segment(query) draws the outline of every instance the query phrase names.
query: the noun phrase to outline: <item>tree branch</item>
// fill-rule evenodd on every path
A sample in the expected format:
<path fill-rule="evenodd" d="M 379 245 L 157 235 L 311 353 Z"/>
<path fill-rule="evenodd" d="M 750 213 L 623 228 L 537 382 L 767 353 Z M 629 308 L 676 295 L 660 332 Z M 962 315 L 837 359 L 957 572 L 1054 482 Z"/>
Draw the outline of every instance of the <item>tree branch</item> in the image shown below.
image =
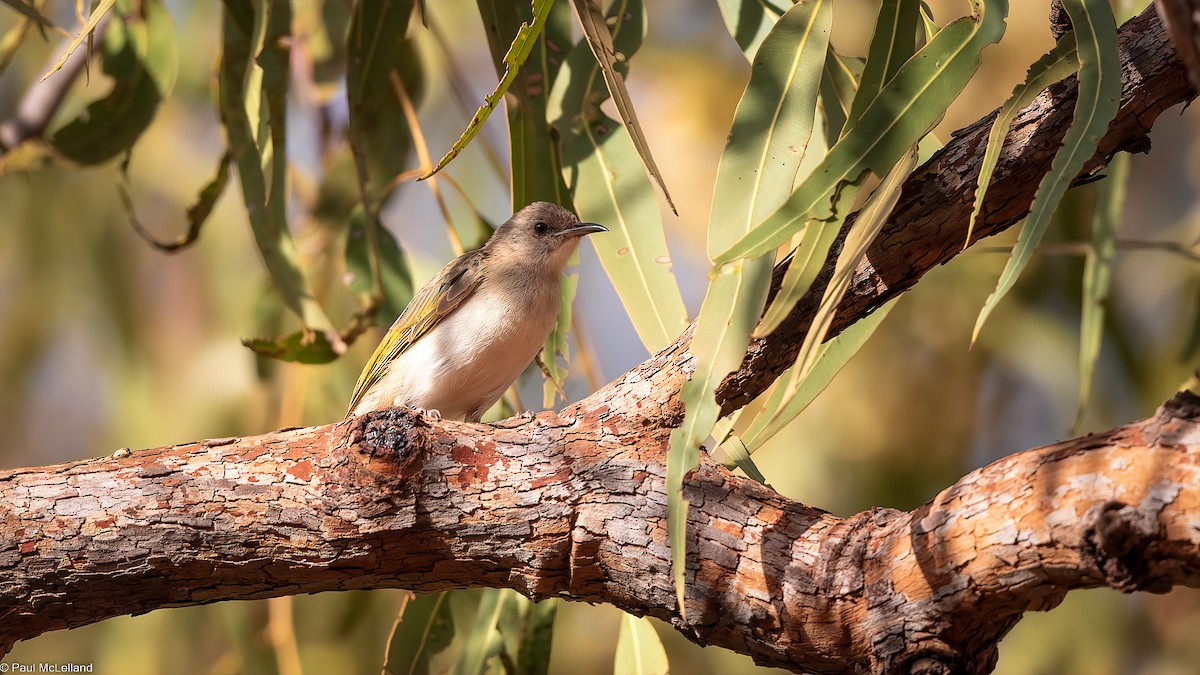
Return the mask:
<path fill-rule="evenodd" d="M 689 478 L 688 625 L 679 619 L 671 583 L 664 486 L 667 437 L 681 416 L 678 389 L 693 370 L 688 329 L 675 344 L 568 410 L 488 425 L 431 422 L 402 410 L 250 438 L 220 439 L 97 460 L 0 473 L 0 653 L 41 632 L 162 607 L 340 589 L 395 587 L 424 591 L 482 585 L 511 587 L 535 599 L 554 596 L 608 603 L 670 621 L 696 642 L 724 645 L 764 663 L 815 672 L 986 672 L 995 660 L 995 644 L 1025 610 L 1051 608 L 1069 588 L 1107 584 L 1125 590 L 1162 590 L 1173 584 L 1198 585 L 1200 500 L 1192 489 L 1200 469 L 1200 398 L 1181 394 L 1150 419 L 1103 434 L 1016 455 L 970 474 L 913 514 L 879 508 L 844 520 L 795 502 L 704 460 Z M 888 227 L 868 256 L 838 314 L 837 329 L 863 316 L 960 251 L 989 117 L 958 135 L 910 181 Z M 1087 171 L 1094 174 L 1117 149 L 1146 149 L 1146 130 L 1161 111 L 1191 97 L 1181 64 L 1151 10 L 1121 28 L 1126 87 L 1120 111 Z M 1071 81 L 1051 88 L 1017 119 L 989 192 L 979 237 L 1002 231 L 1024 215 L 1069 119 L 1075 90 Z M 727 379 L 718 393 L 728 410 L 746 403 L 791 363 L 823 283 L 775 334 L 752 345 L 740 371 Z"/>
<path fill-rule="evenodd" d="M 548 413 L 491 426 L 429 421 L 399 408 L 326 426 L 156 449 L 133 455 L 0 473 L 0 653 L 41 632 L 172 606 L 334 590 L 390 587 L 426 591 L 475 586 L 510 587 L 534 599 L 554 597 L 605 603 L 670 621 L 693 640 L 750 654 L 760 663 L 813 672 L 988 672 L 996 659 L 996 643 L 1026 610 L 1051 608 L 1072 588 L 1108 585 L 1123 590 L 1161 591 L 1177 584 L 1200 586 L 1200 405 L 1200 397 L 1182 393 L 1150 419 L 1094 436 L 1015 455 L 968 475 L 912 514 L 881 508 L 843 519 L 790 500 L 707 461 L 687 479 L 690 512 L 687 575 L 689 624 L 682 623 L 674 603 L 666 525 L 665 453 L 602 412 L 574 419 Z"/>

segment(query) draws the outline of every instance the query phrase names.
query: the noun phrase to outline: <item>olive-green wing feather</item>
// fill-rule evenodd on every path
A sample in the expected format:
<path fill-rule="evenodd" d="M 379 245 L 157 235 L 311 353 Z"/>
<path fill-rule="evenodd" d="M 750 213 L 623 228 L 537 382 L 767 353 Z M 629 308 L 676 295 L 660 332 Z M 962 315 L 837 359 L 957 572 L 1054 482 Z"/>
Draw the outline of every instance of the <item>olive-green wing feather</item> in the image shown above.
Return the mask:
<path fill-rule="evenodd" d="M 356 384 L 349 408 L 352 412 L 364 396 L 384 375 L 389 364 L 452 312 L 478 288 L 483 279 L 483 262 L 487 254 L 483 248 L 467 253 L 450 262 L 423 288 L 417 293 L 387 332 L 362 372 Z"/>

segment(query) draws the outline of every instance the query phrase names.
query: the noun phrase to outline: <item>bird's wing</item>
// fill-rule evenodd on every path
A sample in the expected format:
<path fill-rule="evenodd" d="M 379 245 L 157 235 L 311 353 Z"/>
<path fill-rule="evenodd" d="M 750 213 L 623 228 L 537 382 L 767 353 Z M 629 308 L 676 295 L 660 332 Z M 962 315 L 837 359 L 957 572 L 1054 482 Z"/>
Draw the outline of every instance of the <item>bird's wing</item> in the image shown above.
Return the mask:
<path fill-rule="evenodd" d="M 483 262 L 486 256 L 484 248 L 466 253 L 450 262 L 423 288 L 412 299 L 388 331 L 363 370 L 356 384 L 349 408 L 352 412 L 363 397 L 386 373 L 386 366 L 432 329 L 466 300 L 479 286 L 483 279 Z"/>

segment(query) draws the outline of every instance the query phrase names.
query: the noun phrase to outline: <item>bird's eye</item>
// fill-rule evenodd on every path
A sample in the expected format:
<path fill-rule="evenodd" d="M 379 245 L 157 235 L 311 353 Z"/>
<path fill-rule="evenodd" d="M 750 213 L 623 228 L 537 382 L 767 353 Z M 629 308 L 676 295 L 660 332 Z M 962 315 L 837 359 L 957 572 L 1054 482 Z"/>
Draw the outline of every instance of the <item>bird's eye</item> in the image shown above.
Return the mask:
<path fill-rule="evenodd" d="M 545 234 L 549 229 L 548 225 L 543 222 L 538 222 L 534 225 L 534 229 L 537 234 Z"/>

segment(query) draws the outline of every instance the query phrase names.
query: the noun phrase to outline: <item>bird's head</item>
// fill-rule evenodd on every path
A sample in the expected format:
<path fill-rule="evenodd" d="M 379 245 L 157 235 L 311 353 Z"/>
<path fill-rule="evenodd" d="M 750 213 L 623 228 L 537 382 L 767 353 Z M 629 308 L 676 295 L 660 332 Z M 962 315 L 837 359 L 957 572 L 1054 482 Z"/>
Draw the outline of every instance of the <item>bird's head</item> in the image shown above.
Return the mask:
<path fill-rule="evenodd" d="M 496 230 L 487 244 L 492 257 L 523 266 L 541 265 L 547 272 L 558 274 L 564 269 L 571 254 L 576 250 L 580 238 L 588 234 L 608 231 L 605 227 L 592 223 L 581 223 L 575 215 L 558 205 L 546 202 L 533 202 L 520 210 Z"/>

